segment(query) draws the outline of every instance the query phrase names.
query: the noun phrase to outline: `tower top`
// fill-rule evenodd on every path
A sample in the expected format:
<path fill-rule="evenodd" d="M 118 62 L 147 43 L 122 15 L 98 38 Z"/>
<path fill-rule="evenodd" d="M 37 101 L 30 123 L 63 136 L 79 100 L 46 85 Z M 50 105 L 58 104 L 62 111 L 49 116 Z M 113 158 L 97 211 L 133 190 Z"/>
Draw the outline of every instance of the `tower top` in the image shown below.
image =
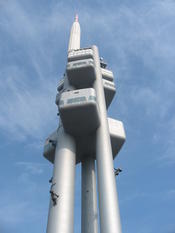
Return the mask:
<path fill-rule="evenodd" d="M 76 14 L 75 17 L 75 22 L 78 22 L 78 14 Z"/>
<path fill-rule="evenodd" d="M 78 19 L 78 14 L 76 14 L 75 17 L 75 19 L 72 25 L 70 35 L 69 42 L 68 51 L 79 49 L 80 49 L 80 25 Z"/>

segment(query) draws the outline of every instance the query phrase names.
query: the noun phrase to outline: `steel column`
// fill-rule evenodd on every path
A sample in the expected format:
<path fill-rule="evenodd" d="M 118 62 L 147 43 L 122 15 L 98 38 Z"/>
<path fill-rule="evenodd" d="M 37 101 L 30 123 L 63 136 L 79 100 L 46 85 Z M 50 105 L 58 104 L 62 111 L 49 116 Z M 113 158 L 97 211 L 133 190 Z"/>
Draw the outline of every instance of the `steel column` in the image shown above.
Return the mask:
<path fill-rule="evenodd" d="M 98 233 L 98 220 L 97 201 L 96 183 L 95 166 L 95 159 L 89 156 L 84 160 L 82 162 L 82 206 L 81 225 L 81 232 L 84 233 Z"/>
<path fill-rule="evenodd" d="M 74 193 L 75 171 L 75 165 L 76 161 L 75 150 L 75 143 L 73 138 L 69 135 L 64 132 L 63 127 L 60 127 L 58 134 L 58 142 L 56 147 L 54 167 L 52 182 L 51 191 L 51 196 L 49 212 L 47 229 L 47 233 L 73 233 L 74 229 Z"/>
<path fill-rule="evenodd" d="M 97 129 L 96 138 L 97 139 L 96 146 L 97 171 L 98 177 L 98 187 L 99 199 L 100 221 L 100 227 L 101 233 L 121 233 L 120 215 L 119 210 L 118 200 L 116 186 L 116 182 L 114 173 L 112 152 L 110 139 L 109 130 L 107 119 L 107 113 L 105 101 L 104 91 L 101 72 L 100 62 L 98 50 L 97 46 L 93 46 L 95 67 L 96 76 L 96 80 L 94 86 L 96 93 L 98 105 L 100 113 L 100 118 L 101 124 L 99 128 Z"/>

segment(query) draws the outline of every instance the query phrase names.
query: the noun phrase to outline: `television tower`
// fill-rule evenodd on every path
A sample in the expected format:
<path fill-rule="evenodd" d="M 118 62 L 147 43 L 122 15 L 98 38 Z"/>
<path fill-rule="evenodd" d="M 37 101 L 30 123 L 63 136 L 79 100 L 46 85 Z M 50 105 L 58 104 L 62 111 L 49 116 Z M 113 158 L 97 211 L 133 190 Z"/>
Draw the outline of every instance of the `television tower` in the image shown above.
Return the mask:
<path fill-rule="evenodd" d="M 120 217 L 116 185 L 115 172 L 113 165 L 113 160 L 121 148 L 125 140 L 125 134 L 123 122 L 107 117 L 107 110 L 116 92 L 113 73 L 107 69 L 107 64 L 100 58 L 97 46 L 94 45 L 86 48 L 80 48 L 80 27 L 77 14 L 71 29 L 68 50 L 68 54 L 66 70 L 63 77 L 57 86 L 58 93 L 56 97 L 56 103 L 58 107 L 58 114 L 60 117 L 58 128 L 47 138 L 44 147 L 44 156 L 54 165 L 53 172 L 53 176 L 50 181 L 51 183 L 50 196 L 51 194 L 47 228 L 47 233 L 74 233 L 74 204 L 75 172 L 76 164 L 82 163 L 82 197 L 81 204 L 82 208 L 81 221 L 81 233 L 98 233 L 98 215 L 97 202 L 96 179 L 97 172 L 99 209 L 100 233 L 121 233 Z M 97 168 L 95 168 L 95 159 Z"/>

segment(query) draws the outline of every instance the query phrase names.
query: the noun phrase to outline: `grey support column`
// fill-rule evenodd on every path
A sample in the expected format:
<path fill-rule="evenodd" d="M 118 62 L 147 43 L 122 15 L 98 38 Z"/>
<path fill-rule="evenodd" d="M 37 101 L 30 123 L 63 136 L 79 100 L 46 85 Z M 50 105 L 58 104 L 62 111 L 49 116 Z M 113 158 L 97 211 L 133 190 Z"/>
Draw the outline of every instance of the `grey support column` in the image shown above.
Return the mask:
<path fill-rule="evenodd" d="M 100 227 L 101 233 L 121 233 L 120 215 L 119 212 L 118 200 L 116 186 L 116 182 L 114 172 L 110 138 L 108 125 L 107 118 L 107 113 L 106 109 L 104 91 L 103 87 L 101 71 L 100 64 L 98 49 L 96 46 L 93 46 L 95 67 L 96 75 L 96 80 L 94 86 L 96 93 L 100 114 L 100 118 L 101 124 L 97 131 L 96 138 L 97 136 L 96 153 L 97 164 L 98 182 L 99 203 L 100 217 Z"/>
<path fill-rule="evenodd" d="M 52 182 L 51 191 L 51 196 L 49 214 L 48 218 L 47 233 L 73 233 L 74 229 L 74 194 L 75 172 L 76 157 L 75 154 L 75 143 L 73 138 L 69 135 L 64 132 L 63 127 L 60 127 L 58 134 L 58 142 L 56 147 L 54 167 Z"/>
<path fill-rule="evenodd" d="M 82 208 L 81 227 L 81 233 L 98 233 L 98 229 L 97 202 L 96 182 L 95 169 L 95 160 L 89 156 L 83 161 L 82 162 Z"/>

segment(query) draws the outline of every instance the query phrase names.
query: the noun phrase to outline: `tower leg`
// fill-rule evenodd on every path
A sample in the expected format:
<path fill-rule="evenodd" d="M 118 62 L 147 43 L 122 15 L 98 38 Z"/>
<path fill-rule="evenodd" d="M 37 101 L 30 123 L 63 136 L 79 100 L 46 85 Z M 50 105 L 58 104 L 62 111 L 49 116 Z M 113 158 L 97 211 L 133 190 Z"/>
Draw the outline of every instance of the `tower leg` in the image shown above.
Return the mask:
<path fill-rule="evenodd" d="M 50 191 L 51 195 L 50 205 L 49 212 L 47 229 L 47 233 L 73 233 L 74 229 L 74 191 L 75 169 L 76 158 L 75 153 L 75 143 L 73 138 L 69 135 L 65 133 L 61 126 L 58 133 L 58 142 L 56 148 L 53 175 L 51 189 Z"/>
<path fill-rule="evenodd" d="M 95 66 L 96 76 L 96 80 L 94 86 L 96 92 L 99 110 L 100 112 L 100 116 L 101 126 L 97 129 L 96 140 L 96 156 L 97 162 L 98 184 L 99 199 L 100 221 L 100 225 L 101 233 L 121 233 L 121 229 L 119 209 L 117 193 L 115 177 L 114 175 L 113 160 L 111 146 L 107 116 L 103 84 L 102 79 L 100 64 L 98 50 L 96 46 L 93 46 Z"/>
<path fill-rule="evenodd" d="M 96 233 L 98 232 L 97 203 L 96 181 L 95 170 L 95 160 L 89 156 L 83 161 L 82 162 L 82 208 L 81 227 L 81 232 L 84 233 Z"/>

